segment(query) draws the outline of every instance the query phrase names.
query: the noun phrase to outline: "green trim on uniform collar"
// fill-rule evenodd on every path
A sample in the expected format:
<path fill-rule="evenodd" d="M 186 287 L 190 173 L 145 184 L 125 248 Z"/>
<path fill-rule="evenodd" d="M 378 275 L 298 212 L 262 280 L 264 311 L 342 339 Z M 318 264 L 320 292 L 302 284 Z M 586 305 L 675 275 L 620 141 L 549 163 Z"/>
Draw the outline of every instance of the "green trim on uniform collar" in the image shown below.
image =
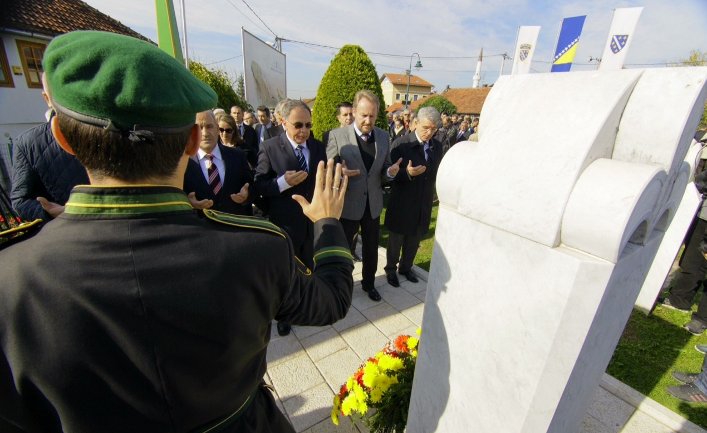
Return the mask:
<path fill-rule="evenodd" d="M 65 205 L 65 214 L 70 215 L 99 216 L 122 216 L 129 217 L 150 214 L 186 211 L 194 210 L 183 191 L 174 187 L 146 185 L 141 186 L 92 187 L 84 186 L 77 186 L 72 192 L 68 201 Z"/>

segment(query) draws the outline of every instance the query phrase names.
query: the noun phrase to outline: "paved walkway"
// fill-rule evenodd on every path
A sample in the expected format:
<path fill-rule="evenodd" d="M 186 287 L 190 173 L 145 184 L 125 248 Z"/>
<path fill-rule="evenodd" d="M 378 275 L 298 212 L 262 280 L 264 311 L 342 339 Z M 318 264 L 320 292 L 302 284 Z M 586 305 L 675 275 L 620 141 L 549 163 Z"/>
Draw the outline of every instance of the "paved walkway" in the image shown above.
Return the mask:
<path fill-rule="evenodd" d="M 339 432 L 368 432 L 362 425 L 353 425 L 344 417 L 338 428 L 329 421 L 334 394 L 363 361 L 377 352 L 391 339 L 400 334 L 414 335 L 417 328 L 421 326 L 426 287 L 427 273 L 417 267 L 415 272 L 423 278 L 415 285 L 400 276 L 401 288 L 394 288 L 388 285 L 384 274 L 385 250 L 381 248 L 379 252 L 379 266 L 375 283 L 383 298 L 381 302 L 372 302 L 360 288 L 361 264 L 357 262 L 354 271 L 354 288 L 352 306 L 347 316 L 332 326 L 320 327 L 293 327 L 293 332 L 285 337 L 277 336 L 275 324 L 268 352 L 268 369 L 266 380 L 275 387 L 280 408 L 289 418 L 297 432 L 316 433 Z M 595 394 L 594 401 L 583 421 L 580 433 L 707 433 L 702 429 L 608 375 L 604 375 L 601 385 Z"/>

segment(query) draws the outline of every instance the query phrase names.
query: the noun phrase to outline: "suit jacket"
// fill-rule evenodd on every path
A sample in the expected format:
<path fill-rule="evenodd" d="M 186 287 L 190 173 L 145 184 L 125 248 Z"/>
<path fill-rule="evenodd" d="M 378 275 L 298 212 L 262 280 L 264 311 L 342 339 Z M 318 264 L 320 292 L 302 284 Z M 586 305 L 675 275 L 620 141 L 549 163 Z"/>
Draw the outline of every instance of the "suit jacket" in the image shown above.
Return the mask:
<path fill-rule="evenodd" d="M 455 138 L 449 143 L 451 144 L 455 144 L 461 141 L 467 141 L 472 132 L 473 131 L 469 128 L 460 135 L 462 136 L 459 135 L 461 131 L 457 131 L 456 135 L 452 138 Z"/>
<path fill-rule="evenodd" d="M 283 132 L 282 127 L 274 125 L 265 129 L 263 142 L 271 138 L 279 136 Z M 257 124 L 255 128 L 256 136 L 259 140 L 262 128 L 265 126 L 261 124 Z"/>
<path fill-rule="evenodd" d="M 306 141 L 309 152 L 309 158 L 308 163 L 309 173 L 304 182 L 280 192 L 276 179 L 289 170 L 300 170 L 299 162 L 285 133 L 261 143 L 258 162 L 255 172 L 255 186 L 269 204 L 269 217 L 271 221 L 285 230 L 290 236 L 296 251 L 300 251 L 305 242 L 311 243 L 311 238 L 306 234 L 311 233 L 310 227 L 312 223 L 304 214 L 300 205 L 291 198 L 295 194 L 301 195 L 310 201 L 312 200 L 319 161 L 326 161 L 326 152 L 322 143 L 311 138 Z M 300 257 L 307 262 L 311 262 L 311 257 Z"/>
<path fill-rule="evenodd" d="M 243 124 L 244 131 L 241 135 L 244 141 L 244 149 L 243 149 L 246 153 L 248 161 L 253 167 L 257 164 L 257 156 L 259 148 L 259 143 L 258 136 L 254 128 L 246 124 Z"/>
<path fill-rule="evenodd" d="M 359 148 L 353 123 L 352 125 L 330 131 L 328 143 L 326 149 L 327 157 L 345 161 L 348 169 L 360 170 L 360 175 L 349 178 L 348 188 L 346 193 L 342 218 L 353 220 L 360 220 L 364 215 L 367 198 L 372 218 L 377 218 L 383 210 L 383 201 L 382 184 L 387 181 L 387 170 L 391 163 L 389 152 L 389 138 L 388 133 L 378 127 L 374 127 L 374 133 L 376 152 L 375 158 L 370 171 L 366 170 Z"/>
<path fill-rule="evenodd" d="M 245 153 L 239 149 L 227 147 L 220 143 L 218 144 L 223 160 L 226 173 L 219 173 L 223 186 L 217 195 L 214 194 L 204 175 L 198 162 L 195 157 L 190 158 L 184 177 L 184 191 L 188 194 L 195 191 L 197 200 L 209 199 L 215 201 L 212 209 L 235 214 L 246 215 L 252 215 L 252 199 L 256 194 L 256 189 L 253 184 L 253 173 L 248 164 Z M 238 193 L 245 183 L 249 183 L 249 199 L 242 204 L 235 203 L 230 197 L 231 194 Z"/>
<path fill-rule="evenodd" d="M 404 235 L 421 235 L 427 232 L 430 224 L 437 171 L 444 153 L 442 144 L 434 138 L 430 140 L 432 155 L 430 161 L 426 161 L 423 145 L 417 139 L 415 133 L 410 133 L 394 142 L 391 158 L 397 160 L 402 157 L 401 168 L 393 181 L 384 224 L 390 231 Z M 417 176 L 411 177 L 405 168 L 411 160 L 413 166 L 425 165 L 427 168 L 425 172 Z"/>

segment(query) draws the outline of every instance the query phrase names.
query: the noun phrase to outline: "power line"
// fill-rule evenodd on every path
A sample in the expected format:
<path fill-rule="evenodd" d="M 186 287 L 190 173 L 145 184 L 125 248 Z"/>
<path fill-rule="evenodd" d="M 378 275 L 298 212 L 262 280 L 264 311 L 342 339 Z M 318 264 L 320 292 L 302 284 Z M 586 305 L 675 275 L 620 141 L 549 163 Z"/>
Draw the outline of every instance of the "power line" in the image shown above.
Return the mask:
<path fill-rule="evenodd" d="M 224 0 L 227 2 L 242 15 L 257 27 L 262 31 L 266 32 L 265 31 L 258 23 L 254 21 L 247 15 L 242 11 L 230 0 Z"/>
<path fill-rule="evenodd" d="M 250 6 L 245 0 L 242 0 L 242 1 L 248 8 L 261 22 L 276 38 L 278 37 L 277 34 L 273 31 L 272 30 Z"/>
<path fill-rule="evenodd" d="M 205 65 L 203 66 L 207 66 L 224 62 L 230 60 L 235 59 L 241 57 L 243 57 L 243 55 L 235 55 L 237 56 L 230 57 L 225 59 L 219 60 L 212 62 L 203 64 Z"/>

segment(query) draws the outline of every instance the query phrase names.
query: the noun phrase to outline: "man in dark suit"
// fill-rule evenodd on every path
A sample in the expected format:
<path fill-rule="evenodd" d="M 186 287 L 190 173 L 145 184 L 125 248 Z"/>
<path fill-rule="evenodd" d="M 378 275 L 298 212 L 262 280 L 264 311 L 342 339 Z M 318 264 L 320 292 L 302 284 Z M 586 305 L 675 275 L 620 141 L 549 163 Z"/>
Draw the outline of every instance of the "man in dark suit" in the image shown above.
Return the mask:
<path fill-rule="evenodd" d="M 252 209 L 249 190 L 253 175 L 246 159 L 245 153 L 238 149 L 225 146 L 218 142 L 218 126 L 211 110 L 197 113 L 196 122 L 201 128 L 200 133 L 199 151 L 189 159 L 184 178 L 184 190 L 195 208 L 200 209 L 212 209 L 235 214 L 246 215 L 252 215 Z"/>
<path fill-rule="evenodd" d="M 396 271 L 415 284 L 419 280 L 411 269 L 421 238 L 429 230 L 437 170 L 443 155 L 443 145 L 434 137 L 441 120 L 438 111 L 432 107 L 425 107 L 418 110 L 415 131 L 394 141 L 390 158 L 401 158 L 405 170 L 400 170 L 393 182 L 385 219 L 385 224 L 389 231 L 387 251 L 387 261 L 385 269 L 388 282 L 395 287 L 400 287 Z"/>
<path fill-rule="evenodd" d="M 257 116 L 260 123 L 256 125 L 255 129 L 259 144 L 266 140 L 276 136 L 280 135 L 282 129 L 278 127 L 271 122 L 271 116 L 269 108 L 265 106 L 259 106 L 257 109 Z"/>
<path fill-rule="evenodd" d="M 337 105 L 336 113 L 336 117 L 339 123 L 339 127 L 344 127 L 348 126 L 352 124 L 354 120 L 353 113 L 353 107 L 351 103 L 347 102 L 342 102 Z M 323 132 L 322 139 L 322 143 L 328 143 L 328 137 L 331 130 Z"/>
<path fill-rule="evenodd" d="M 292 195 L 300 195 L 310 200 L 315 187 L 316 172 L 318 163 L 326 160 L 326 151 L 322 143 L 310 137 L 311 124 L 311 113 L 307 105 L 297 100 L 289 100 L 283 104 L 282 112 L 285 133 L 267 140 L 261 144 L 258 163 L 255 176 L 255 183 L 257 188 L 268 203 L 270 220 L 286 231 L 291 238 L 295 254 L 307 267 L 311 268 L 313 264 L 312 223 L 304 214 L 300 206 L 292 199 Z M 278 332 L 282 335 L 289 334 L 289 324 L 278 321 Z"/>
<path fill-rule="evenodd" d="M 230 110 L 230 114 L 234 118 L 239 129 L 240 135 L 244 141 L 244 146 L 247 150 L 248 160 L 253 167 L 257 164 L 257 155 L 259 148 L 259 141 L 255 129 L 244 121 L 244 112 L 242 108 L 238 106 L 232 106 Z"/>
<path fill-rule="evenodd" d="M 381 297 L 374 285 L 378 256 L 378 243 L 380 235 L 380 217 L 383 207 L 382 183 L 398 175 L 400 160 L 392 165 L 389 153 L 389 137 L 387 132 L 375 126 L 379 108 L 379 99 L 372 91 L 362 90 L 354 95 L 353 106 L 354 123 L 349 126 L 332 130 L 329 135 L 326 155 L 330 158 L 337 158 L 346 168 L 343 172 L 350 177 L 341 220 L 347 238 L 351 245 L 357 230 L 361 227 L 362 249 L 362 289 L 367 292 L 370 299 L 380 301 Z"/>

